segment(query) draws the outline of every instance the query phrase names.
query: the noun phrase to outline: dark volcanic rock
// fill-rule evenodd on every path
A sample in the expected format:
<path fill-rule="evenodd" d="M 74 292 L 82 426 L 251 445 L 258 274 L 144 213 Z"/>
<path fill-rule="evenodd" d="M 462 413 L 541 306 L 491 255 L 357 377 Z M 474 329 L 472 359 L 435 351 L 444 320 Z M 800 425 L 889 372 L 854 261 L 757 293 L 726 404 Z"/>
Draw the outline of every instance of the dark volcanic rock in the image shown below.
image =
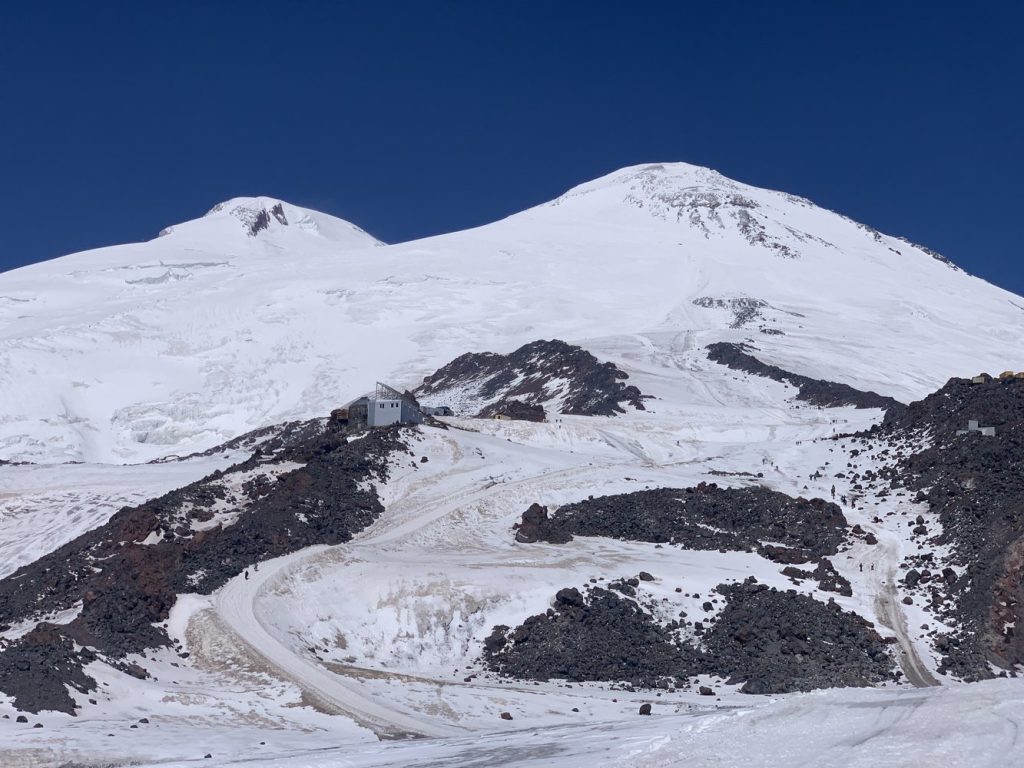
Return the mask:
<path fill-rule="evenodd" d="M 518 540 L 564 543 L 574 536 L 602 536 L 628 540 L 675 544 L 686 549 L 745 551 L 752 548 L 776 559 L 779 548 L 792 553 L 795 563 L 834 554 L 845 537 L 846 521 L 838 505 L 819 499 L 794 498 L 762 487 L 728 489 L 702 483 L 696 487 L 684 489 L 656 489 L 589 499 L 560 507 L 551 518 L 538 504 L 528 510 L 519 529 Z M 784 547 L 761 545 L 765 541 L 777 542 Z"/>
<path fill-rule="evenodd" d="M 426 378 L 414 393 L 423 400 L 441 402 L 450 392 L 471 393 L 471 401 L 488 404 L 479 414 L 486 416 L 514 409 L 519 413 L 527 414 L 518 403 L 534 406 L 557 400 L 561 402 L 561 413 L 580 415 L 611 415 L 624 412 L 623 402 L 642 411 L 644 397 L 636 387 L 621 383 L 629 376 L 610 362 L 602 363 L 586 350 L 559 340 L 541 340 L 526 345 L 507 355 L 486 352 L 464 354 Z"/>
<path fill-rule="evenodd" d="M 685 683 L 695 675 L 708 674 L 726 678 L 747 693 L 776 693 L 842 686 L 865 686 L 895 678 L 895 663 L 886 650 L 886 644 L 867 621 L 831 602 L 826 604 L 803 595 L 770 589 L 750 579 L 743 584 L 719 585 L 715 590 L 726 598 L 726 606 L 709 629 L 699 623 L 693 627 L 702 645 L 681 638 L 674 629 L 678 622 L 663 627 L 640 603 L 595 586 L 584 594 L 574 591 L 572 601 L 557 599 L 553 610 L 529 618 L 517 628 L 496 627 L 483 645 L 483 663 L 503 676 L 526 680 L 608 681 L 650 688 Z"/>
<path fill-rule="evenodd" d="M 884 641 L 863 618 L 803 595 L 775 590 L 749 581 L 743 584 L 721 585 L 716 590 L 727 598 L 727 605 L 704 640 L 708 671 L 729 678 L 734 682 L 745 681 L 750 684 L 742 692 L 779 693 L 833 687 L 866 686 L 893 678 L 896 662 L 888 655 Z"/>
<path fill-rule="evenodd" d="M 548 531 L 548 514 L 546 508 L 534 502 L 522 516 L 522 521 L 514 526 L 516 533 L 516 540 L 522 543 L 533 543 L 542 539 L 546 542 L 560 544 L 569 542 L 572 538 L 571 534 L 567 532 Z"/>
<path fill-rule="evenodd" d="M 499 416 L 514 420 L 537 422 L 546 422 L 546 412 L 541 404 L 530 404 L 518 399 L 503 399 L 486 407 L 479 412 L 478 416 L 484 418 L 499 417 Z"/>
<path fill-rule="evenodd" d="M 601 588 L 590 588 L 584 605 L 556 603 L 553 613 L 530 617 L 519 628 L 496 627 L 484 644 L 484 659 L 491 669 L 505 676 L 528 680 L 564 679 L 576 682 L 592 680 L 625 682 L 652 687 L 661 676 L 684 677 L 698 673 L 698 655 L 694 650 L 679 647 L 668 630 L 661 627 L 633 601 Z"/>
<path fill-rule="evenodd" d="M 1024 626 L 1024 379 L 990 380 L 980 384 L 954 377 L 934 394 L 910 405 L 904 413 L 888 413 L 882 425 L 863 436 L 879 444 L 890 444 L 926 433 L 931 436 L 931 446 L 902 458 L 883 477 L 918 493 L 917 498 L 927 500 L 932 513 L 937 514 L 942 530 L 933 541 L 952 547 L 952 563 L 963 569 L 959 578 L 953 568 L 928 584 L 928 588 L 945 590 L 950 603 L 939 615 L 959 627 L 953 634 L 937 639 L 936 648 L 944 655 L 939 670 L 969 680 L 992 678 L 991 663 L 1009 670 L 1024 663 L 1024 633 L 1015 629 Z M 958 436 L 971 419 L 995 428 L 995 435 L 988 436 L 973 432 Z M 906 575 L 907 586 L 916 586 L 913 570 Z"/>
<path fill-rule="evenodd" d="M 210 593 L 257 562 L 317 544 L 340 544 L 374 520 L 383 508 L 366 480 L 385 477 L 389 453 L 402 446 L 399 427 L 375 430 L 350 444 L 342 427 L 321 419 L 299 439 L 264 443 L 250 459 L 134 508 L 121 509 L 108 522 L 0 580 L 0 625 L 83 604 L 79 616 L 65 626 L 39 625 L 23 637 L 0 650 L 0 690 L 13 696 L 17 707 L 30 710 L 55 709 L 71 713 L 71 702 L 64 685 L 91 691 L 96 684 L 81 671 L 84 664 L 100 655 L 123 671 L 145 676 L 145 670 L 118 662 L 128 654 L 170 644 L 166 632 L 154 625 L 166 619 L 178 593 Z M 228 490 L 235 474 L 256 477 L 242 485 L 240 495 Z M 213 518 L 219 502 L 233 507 L 232 517 L 218 522 Z M 280 469 L 282 463 L 302 465 L 296 469 Z"/>
<path fill-rule="evenodd" d="M 834 592 L 846 596 L 850 596 L 853 594 L 850 582 L 844 577 L 836 571 L 831 561 L 827 558 L 823 558 L 813 572 L 813 576 L 819 583 L 819 588 L 824 591 Z"/>
<path fill-rule="evenodd" d="M 897 413 L 903 411 L 906 406 L 892 398 L 868 391 L 862 391 L 845 384 L 815 379 L 786 371 L 776 366 L 764 363 L 747 352 L 748 346 L 724 342 L 708 345 L 708 357 L 713 361 L 731 368 L 791 385 L 799 390 L 796 399 L 821 407 L 852 406 L 858 408 L 878 408 Z"/>
<path fill-rule="evenodd" d="M 96 688 L 96 681 L 84 672 L 83 666 L 96 659 L 96 655 L 88 649 L 76 649 L 75 644 L 54 625 L 40 624 L 32 631 L 4 647 L 0 659 L 0 690 L 13 697 L 16 708 L 36 714 L 45 709 L 57 710 L 74 715 L 74 701 L 69 694 L 66 685 L 83 693 Z"/>
<path fill-rule="evenodd" d="M 558 591 L 555 598 L 556 603 L 560 606 L 575 607 L 582 607 L 584 604 L 584 599 L 578 589 L 574 588 L 565 588 Z"/>

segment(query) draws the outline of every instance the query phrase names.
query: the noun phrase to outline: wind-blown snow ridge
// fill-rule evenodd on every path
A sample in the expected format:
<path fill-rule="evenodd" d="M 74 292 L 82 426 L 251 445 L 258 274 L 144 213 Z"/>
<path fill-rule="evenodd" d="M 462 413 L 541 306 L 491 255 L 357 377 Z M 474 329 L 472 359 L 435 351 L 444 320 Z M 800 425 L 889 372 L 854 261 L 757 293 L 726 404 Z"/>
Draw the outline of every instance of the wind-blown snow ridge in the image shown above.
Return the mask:
<path fill-rule="evenodd" d="M 136 461 L 204 449 L 256 427 L 324 414 L 380 379 L 408 388 L 444 363 L 476 348 L 505 353 L 540 338 L 562 338 L 629 372 L 702 368 L 699 349 L 714 342 L 753 343 L 765 364 L 910 402 L 956 375 L 1019 367 L 1024 354 L 1024 299 L 950 268 L 933 254 L 787 194 L 744 185 L 706 169 L 679 163 L 627 168 L 571 190 L 556 200 L 476 229 L 386 247 L 349 223 L 271 198 L 236 198 L 152 241 L 80 253 L 0 275 L 0 459 Z M 694 403 L 716 404 L 706 390 L 694 383 Z"/>

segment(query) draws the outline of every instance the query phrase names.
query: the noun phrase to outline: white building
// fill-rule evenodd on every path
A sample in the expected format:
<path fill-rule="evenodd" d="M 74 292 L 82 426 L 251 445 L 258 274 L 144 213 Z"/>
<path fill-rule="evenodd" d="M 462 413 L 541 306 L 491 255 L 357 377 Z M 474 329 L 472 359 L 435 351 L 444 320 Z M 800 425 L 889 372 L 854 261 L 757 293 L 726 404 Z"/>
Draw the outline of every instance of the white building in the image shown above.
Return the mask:
<path fill-rule="evenodd" d="M 423 415 L 414 403 L 392 388 L 378 381 L 374 394 L 359 397 L 347 406 L 348 416 L 350 423 L 358 423 L 364 421 L 369 427 L 379 427 L 399 423 L 409 423 L 418 424 L 423 422 Z"/>

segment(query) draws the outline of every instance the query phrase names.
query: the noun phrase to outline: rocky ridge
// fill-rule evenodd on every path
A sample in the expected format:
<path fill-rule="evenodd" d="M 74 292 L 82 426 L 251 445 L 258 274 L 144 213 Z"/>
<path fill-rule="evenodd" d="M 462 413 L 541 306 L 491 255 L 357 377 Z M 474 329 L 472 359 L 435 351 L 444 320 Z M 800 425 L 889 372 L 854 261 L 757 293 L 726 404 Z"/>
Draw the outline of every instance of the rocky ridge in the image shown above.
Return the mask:
<path fill-rule="evenodd" d="M 884 410 L 898 412 L 906 407 L 891 397 L 880 395 L 874 392 L 858 390 L 846 384 L 815 379 L 787 371 L 776 366 L 764 363 L 748 352 L 754 348 L 750 345 L 718 342 L 707 346 L 708 359 L 731 368 L 791 385 L 799 390 L 795 399 L 823 408 L 847 406 L 858 408 L 879 408 Z"/>
<path fill-rule="evenodd" d="M 426 378 L 413 394 L 427 406 L 450 406 L 459 415 L 488 417 L 501 413 L 520 413 L 528 406 L 535 411 L 538 406 L 571 415 L 608 416 L 625 412 L 624 404 L 642 411 L 644 395 L 634 386 L 623 384 L 628 375 L 612 363 L 600 361 L 584 349 L 559 340 L 540 340 L 525 345 L 507 355 L 488 352 L 463 354 Z"/>
<path fill-rule="evenodd" d="M 104 525 L 85 534 L 0 581 L 0 631 L 35 622 L 35 626 L 16 638 L 0 641 L 0 691 L 12 696 L 16 707 L 26 711 L 57 710 L 73 714 L 76 704 L 65 686 L 81 691 L 93 690 L 97 683 L 84 672 L 84 665 L 97 658 L 138 677 L 146 671 L 126 661 L 128 655 L 173 644 L 161 625 L 181 592 L 208 594 L 256 563 L 317 544 L 340 544 L 374 520 L 383 511 L 371 481 L 385 479 L 390 455 L 404 448 L 400 427 L 375 430 L 351 442 L 345 427 L 324 419 L 288 427 L 277 436 L 264 439 L 249 459 L 137 507 L 121 509 Z M 74 616 L 65 625 L 38 623 L 35 617 L 68 610 Z"/>
<path fill-rule="evenodd" d="M 566 543 L 574 536 L 600 536 L 628 540 L 671 544 L 687 549 L 706 550 L 755 551 L 770 559 L 790 563 L 804 562 L 835 554 L 845 538 L 847 522 L 838 505 L 819 499 L 794 498 L 763 487 L 723 488 L 714 483 L 702 483 L 695 487 L 680 489 L 663 488 L 592 498 L 560 507 L 550 516 L 545 508 L 534 503 L 517 526 L 516 539 L 524 543 L 537 542 Z"/>
<path fill-rule="evenodd" d="M 927 503 L 941 530 L 929 529 L 924 518 L 915 521 L 915 533 L 931 550 L 948 548 L 951 553 L 944 561 L 928 551 L 904 562 L 904 587 L 920 595 L 930 610 L 958 629 L 934 638 L 934 647 L 942 659 L 939 671 L 969 680 L 991 678 L 998 669 L 1013 673 L 1024 667 L 1024 634 L 1016 630 L 1024 621 L 1024 378 L 989 379 L 977 384 L 968 379 L 954 378 L 932 395 L 910 405 L 905 412 L 890 412 L 881 426 L 863 437 L 876 445 L 893 445 L 914 436 L 924 438 L 925 448 L 897 456 L 879 473 L 882 484 L 916 491 L 918 500 Z M 971 420 L 996 428 L 994 436 L 966 430 Z"/>

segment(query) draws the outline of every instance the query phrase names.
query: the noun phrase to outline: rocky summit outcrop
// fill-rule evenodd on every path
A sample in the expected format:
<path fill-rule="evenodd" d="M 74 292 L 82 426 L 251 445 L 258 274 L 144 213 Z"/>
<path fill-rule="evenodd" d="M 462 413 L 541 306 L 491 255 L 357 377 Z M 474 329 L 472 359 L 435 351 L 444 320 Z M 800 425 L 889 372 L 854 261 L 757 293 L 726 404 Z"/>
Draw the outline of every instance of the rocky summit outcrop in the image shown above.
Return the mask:
<path fill-rule="evenodd" d="M 971 380 L 955 378 L 921 401 L 913 403 L 902 413 L 890 413 L 881 425 L 865 435 L 874 445 L 896 445 L 916 436 L 925 440 L 925 448 L 901 456 L 878 474 L 885 483 L 914 490 L 936 516 L 942 531 L 929 531 L 922 518 L 915 529 L 932 545 L 952 550 L 944 568 L 935 564 L 930 553 L 921 556 L 903 578 L 907 587 L 918 591 L 929 609 L 957 630 L 937 637 L 933 643 L 942 660 L 939 670 L 970 681 L 993 677 L 993 667 L 1012 670 L 1024 660 L 1024 572 L 1024 379 L 989 380 L 974 385 Z M 995 429 L 990 436 L 966 429 L 972 420 Z"/>
<path fill-rule="evenodd" d="M 386 478 L 389 455 L 403 448 L 401 427 L 375 430 L 350 441 L 345 427 L 328 420 L 317 420 L 258 437 L 259 446 L 250 459 L 136 507 L 119 510 L 106 524 L 83 535 L 0 581 L 0 626 L 9 626 L 57 611 L 78 611 L 71 621 L 63 625 L 39 624 L 22 636 L 0 646 L 0 691 L 13 697 L 17 708 L 35 712 L 45 709 L 74 713 L 75 704 L 66 686 L 82 692 L 97 686 L 82 668 L 96 657 L 132 674 L 145 676 L 145 670 L 125 663 L 125 656 L 172 643 L 158 623 L 166 619 L 179 593 L 209 594 L 256 563 L 313 545 L 342 543 L 375 519 L 383 511 L 371 481 Z"/>
<path fill-rule="evenodd" d="M 819 499 L 794 498 L 760 486 L 741 488 L 722 488 L 713 483 L 701 483 L 695 487 L 681 489 L 663 488 L 592 498 L 560 507 L 550 516 L 546 509 L 536 504 L 529 508 L 516 528 L 516 539 L 523 543 L 536 542 L 565 543 L 575 536 L 600 536 L 628 540 L 672 544 L 686 549 L 709 550 L 754 551 L 779 562 L 804 562 L 835 554 L 846 535 L 847 522 L 838 505 Z"/>
<path fill-rule="evenodd" d="M 831 407 L 852 406 L 856 408 L 878 408 L 895 413 L 901 412 L 906 406 L 892 398 L 869 391 L 858 390 L 846 384 L 816 379 L 790 372 L 776 366 L 764 363 L 748 352 L 752 349 L 750 345 L 719 342 L 707 346 L 709 359 L 730 368 L 791 385 L 798 389 L 797 400 L 821 407 Z"/>
<path fill-rule="evenodd" d="M 634 386 L 622 383 L 629 376 L 612 363 L 600 361 L 586 350 L 559 340 L 539 340 L 523 346 L 506 356 L 489 352 L 464 354 L 426 378 L 414 393 L 426 405 L 451 407 L 456 414 L 490 416 L 500 413 L 524 413 L 523 406 L 541 406 L 558 413 L 576 415 L 612 415 L 625 412 L 624 404 L 643 411 L 643 394 Z"/>
<path fill-rule="evenodd" d="M 486 667 L 501 676 L 526 680 L 600 681 L 650 688 L 690 686 L 689 678 L 702 674 L 717 675 L 731 684 L 742 684 L 741 692 L 754 694 L 802 691 L 841 686 L 865 686 L 898 678 L 895 662 L 871 624 L 857 615 L 842 610 L 835 602 L 824 603 L 792 591 L 781 591 L 759 584 L 752 576 L 741 584 L 720 584 L 715 591 L 726 600 L 723 611 L 709 620 L 657 619 L 654 602 L 599 587 L 560 589 L 547 612 L 529 617 L 519 627 L 497 626 L 483 643 L 482 659 Z"/>

